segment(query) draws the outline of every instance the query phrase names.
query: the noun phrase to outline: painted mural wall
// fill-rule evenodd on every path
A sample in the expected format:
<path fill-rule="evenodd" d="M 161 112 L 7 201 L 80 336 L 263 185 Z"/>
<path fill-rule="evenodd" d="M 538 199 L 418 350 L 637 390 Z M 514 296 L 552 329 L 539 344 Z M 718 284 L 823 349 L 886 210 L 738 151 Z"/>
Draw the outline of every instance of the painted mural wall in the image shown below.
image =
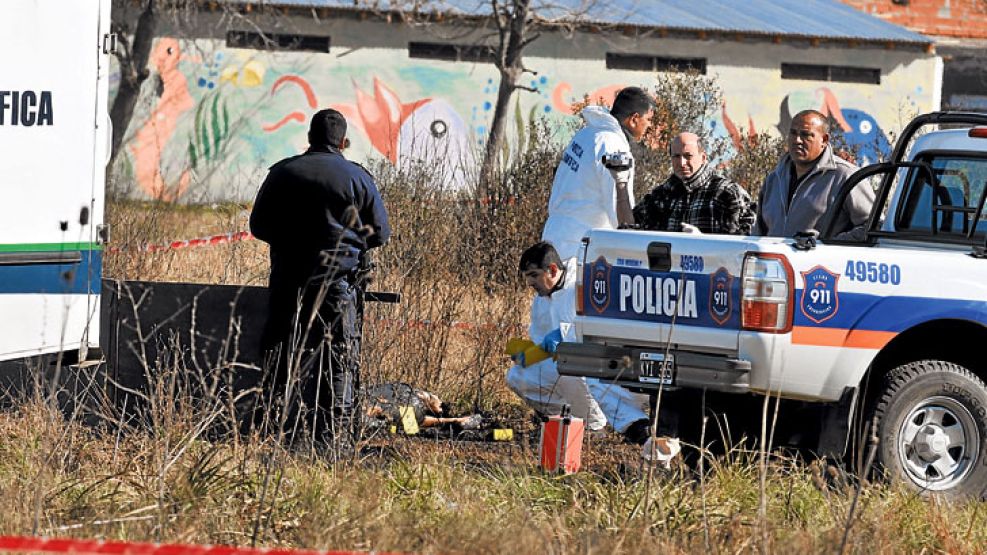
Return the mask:
<path fill-rule="evenodd" d="M 444 161 L 444 187 L 467 187 L 489 126 L 497 88 L 497 72 L 491 65 L 411 59 L 402 47 L 334 49 L 331 53 L 266 52 L 229 48 L 222 39 L 181 40 L 164 36 L 156 41 L 150 63 L 151 72 L 127 135 L 124 155 L 118 157 L 116 190 L 128 196 L 198 202 L 252 199 L 271 163 L 305 150 L 308 117 L 319 108 L 335 107 L 348 117 L 352 145 L 346 155 L 359 162 L 373 157 L 401 167 L 412 163 Z M 717 135 L 727 136 L 733 126 L 776 132 L 788 124 L 785 118 L 806 107 L 830 112 L 843 128 L 848 142 L 858 145 L 864 162 L 876 160 L 882 150 L 890 150 L 889 133 L 900 128 L 912 114 L 938 108 L 940 61 L 935 56 L 882 50 L 822 49 L 810 53 L 798 46 L 718 43 L 680 40 L 663 42 L 664 47 L 708 56 L 708 73 L 716 76 L 724 92 L 724 108 L 710 125 Z M 538 89 L 538 93 L 521 92 L 513 109 L 508 137 L 516 137 L 516 127 L 540 116 L 573 122 L 571 104 L 586 95 L 609 98 L 623 85 L 652 85 L 656 77 L 648 72 L 607 70 L 602 52 L 597 57 L 554 55 L 568 49 L 564 39 L 547 40 L 525 62 L 539 73 L 526 84 Z M 806 63 L 873 65 L 883 68 L 881 85 L 781 80 L 778 63 L 794 59 Z"/>

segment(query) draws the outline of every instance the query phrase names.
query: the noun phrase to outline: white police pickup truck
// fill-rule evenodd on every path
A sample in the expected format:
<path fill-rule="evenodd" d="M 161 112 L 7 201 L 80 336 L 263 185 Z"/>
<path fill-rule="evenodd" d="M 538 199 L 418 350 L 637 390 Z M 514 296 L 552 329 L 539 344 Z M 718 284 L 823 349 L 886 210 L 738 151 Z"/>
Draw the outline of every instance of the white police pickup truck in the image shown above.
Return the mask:
<path fill-rule="evenodd" d="M 810 447 L 828 454 L 845 455 L 851 429 L 864 430 L 876 423 L 879 467 L 921 489 L 960 495 L 983 495 L 987 486 L 987 213 L 987 115 L 942 112 L 919 116 L 906 127 L 888 162 L 860 169 L 848 182 L 833 205 L 840 205 L 853 186 L 878 186 L 875 207 L 866 226 L 866 238 L 858 242 L 832 241 L 833 229 L 822 229 L 818 238 L 763 238 L 593 229 L 582 242 L 573 343 L 563 343 L 558 354 L 560 373 L 597 377 L 639 390 L 699 391 L 737 402 L 737 407 L 768 394 L 788 401 L 801 412 L 808 406 L 820 414 L 819 420 L 796 418 L 782 405 L 780 418 L 803 439 L 814 428 L 816 443 Z"/>

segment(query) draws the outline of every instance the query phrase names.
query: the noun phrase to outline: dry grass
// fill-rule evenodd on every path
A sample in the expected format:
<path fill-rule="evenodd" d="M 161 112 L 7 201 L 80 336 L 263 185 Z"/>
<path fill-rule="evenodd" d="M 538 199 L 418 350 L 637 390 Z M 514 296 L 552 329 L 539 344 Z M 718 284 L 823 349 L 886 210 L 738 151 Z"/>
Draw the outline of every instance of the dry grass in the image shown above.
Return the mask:
<path fill-rule="evenodd" d="M 244 442 L 210 442 L 194 435 L 194 421 L 175 419 L 168 429 L 138 429 L 119 436 L 69 423 L 39 400 L 0 416 L 0 493 L 6 501 L 0 534 L 36 533 L 51 536 L 342 549 L 371 549 L 429 553 L 542 553 L 834 552 L 839 546 L 850 498 L 849 488 L 838 481 L 826 485 L 826 472 L 777 455 L 770 460 L 766 490 L 767 510 L 763 523 L 759 520 L 756 454 L 737 450 L 713 462 L 703 485 L 683 468 L 657 477 L 649 489 L 631 448 L 594 438 L 583 453 L 589 467 L 574 477 L 545 476 L 533 466 L 534 456 L 523 444 L 494 445 L 436 442 L 394 436 L 355 462 L 332 466 L 304 452 L 287 452 L 258 439 Z M 981 503 L 943 503 L 892 487 L 866 486 L 848 549 L 852 552 L 979 552 L 987 539 Z"/>
<path fill-rule="evenodd" d="M 86 428 L 62 418 L 39 399 L 25 404 L 17 412 L 0 415 L 0 496 L 11 501 L 0 532 L 161 541 L 342 549 L 372 549 L 432 553 L 476 553 L 833 552 L 839 549 L 853 495 L 853 484 L 825 465 L 803 463 L 780 453 L 769 454 L 762 483 L 757 452 L 739 450 L 704 460 L 704 479 L 684 467 L 656 477 L 650 486 L 635 449 L 613 437 L 590 440 L 583 455 L 587 469 L 571 478 L 541 474 L 526 440 L 509 444 L 452 443 L 394 436 L 375 443 L 356 461 L 333 465 L 305 450 L 288 451 L 260 437 L 209 440 L 200 424 L 208 416 L 191 402 L 161 394 L 157 416 L 134 428 Z M 525 324 L 528 294 L 506 286 L 484 287 L 477 278 L 464 279 L 454 262 L 464 256 L 451 248 L 431 254 L 424 245 L 454 241 L 412 226 L 413 245 L 393 245 L 402 257 L 382 254 L 378 288 L 403 292 L 403 304 L 370 306 L 364 364 L 366 381 L 401 379 L 440 393 L 465 411 L 477 408 L 502 414 L 522 432 L 531 432 L 524 410 L 506 388 L 502 377 L 508 361 L 499 353 L 503 338 Z M 849 552 L 981 552 L 987 537 L 982 502 L 947 502 L 925 498 L 894 485 L 866 484 L 862 491 L 847 548 Z M 141 267 L 144 279 L 196 280 L 198 276 L 224 275 L 223 282 L 262 284 L 266 260 L 265 247 L 257 242 L 186 249 L 156 255 L 153 263 L 107 261 L 112 273 Z M 187 237 L 229 230 L 230 214 L 223 209 L 189 209 L 140 217 L 141 212 L 160 208 L 115 204 L 112 214 L 124 209 L 137 221 L 158 220 L 160 237 L 182 232 Z M 417 270 L 396 271 L 401 259 L 418 256 Z M 437 215 L 411 211 L 416 226 Z M 443 324 L 459 321 L 490 324 L 459 328 Z M 395 221 L 400 242 L 408 220 Z"/>
<path fill-rule="evenodd" d="M 769 453 L 762 466 L 758 453 L 741 449 L 703 458 L 704 473 L 682 467 L 649 480 L 634 448 L 613 437 L 591 438 L 584 453 L 585 471 L 565 478 L 540 473 L 527 438 L 508 444 L 458 443 L 391 436 L 368 446 L 357 459 L 333 465 L 306 449 L 288 450 L 263 437 L 224 437 L 209 434 L 228 417 L 216 399 L 194 398 L 181 387 L 183 371 L 164 359 L 153 368 L 159 378 L 142 421 L 123 422 L 115 410 L 97 403 L 101 424 L 84 427 L 78 414 L 65 418 L 48 396 L 22 400 L 15 411 L 0 413 L 0 497 L 6 501 L 0 534 L 36 534 L 149 541 L 444 553 L 545 553 L 838 552 L 854 493 L 853 483 L 820 463 L 807 464 L 782 453 Z M 520 333 L 527 321 L 529 294 L 520 290 L 514 267 L 522 249 L 538 238 L 559 146 L 535 125 L 528 149 L 498 178 L 487 200 L 436 189 L 427 169 L 397 172 L 387 166 L 373 167 L 393 220 L 395 240 L 380 252 L 377 289 L 403 293 L 403 303 L 368 307 L 363 365 L 365 383 L 398 379 L 435 391 L 462 410 L 495 411 L 525 434 L 531 432 L 526 412 L 502 381 L 509 360 L 499 352 L 505 338 Z M 241 206 L 185 207 L 117 201 L 107 208 L 118 252 L 106 254 L 106 274 L 114 278 L 235 284 L 265 285 L 268 265 L 266 245 L 255 241 L 151 253 L 141 251 L 143 245 L 246 229 L 247 210 Z M 946 502 L 922 497 L 894 485 L 864 484 L 847 547 L 849 552 L 982 552 L 987 539 L 982 502 Z M 763 173 L 772 145 L 739 157 L 737 177 Z M 704 104 L 690 115 L 701 118 L 710 108 Z"/>
<path fill-rule="evenodd" d="M 249 208 L 233 204 L 206 206 L 178 206 L 161 203 L 146 203 L 120 200 L 108 203 L 107 219 L 112 225 L 112 250 L 108 252 L 105 261 L 104 274 L 109 277 L 133 280 L 172 281 L 224 284 L 265 285 L 269 268 L 267 248 L 264 243 L 252 240 L 197 247 L 148 251 L 148 247 L 164 246 L 176 240 L 185 240 L 244 230 L 248 228 Z"/>

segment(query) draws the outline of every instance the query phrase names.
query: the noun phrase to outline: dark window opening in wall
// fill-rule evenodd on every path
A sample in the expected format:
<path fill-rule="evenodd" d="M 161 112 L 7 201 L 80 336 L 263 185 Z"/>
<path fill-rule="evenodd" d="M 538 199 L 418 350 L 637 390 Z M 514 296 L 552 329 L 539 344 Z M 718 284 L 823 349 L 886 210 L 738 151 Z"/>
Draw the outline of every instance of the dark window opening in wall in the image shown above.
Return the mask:
<path fill-rule="evenodd" d="M 606 53 L 606 65 L 607 69 L 619 69 L 641 71 L 654 71 L 654 56 L 624 54 Z"/>
<path fill-rule="evenodd" d="M 653 56 L 637 54 L 606 53 L 606 68 L 611 69 L 619 69 L 637 71 L 681 72 L 696 71 L 705 76 L 707 68 L 707 60 L 703 58 L 680 58 Z"/>
<path fill-rule="evenodd" d="M 945 60 L 943 69 L 942 88 L 942 110 L 972 111 L 987 113 L 987 56 L 983 56 L 979 49 L 956 47 L 951 47 L 941 52 Z"/>
<path fill-rule="evenodd" d="M 496 58 L 495 48 L 487 45 L 469 45 L 442 43 L 420 42 L 409 42 L 408 47 L 409 57 L 414 58 L 432 59 L 448 61 L 493 63 Z"/>
<path fill-rule="evenodd" d="M 273 50 L 308 51 L 326 53 L 330 52 L 330 36 L 323 36 L 268 33 L 264 34 L 250 31 L 228 31 L 226 41 L 227 47 Z"/>
<path fill-rule="evenodd" d="M 872 84 L 880 84 L 881 76 L 881 69 L 845 66 L 782 63 L 781 67 L 782 79 L 793 79 L 840 82 Z"/>

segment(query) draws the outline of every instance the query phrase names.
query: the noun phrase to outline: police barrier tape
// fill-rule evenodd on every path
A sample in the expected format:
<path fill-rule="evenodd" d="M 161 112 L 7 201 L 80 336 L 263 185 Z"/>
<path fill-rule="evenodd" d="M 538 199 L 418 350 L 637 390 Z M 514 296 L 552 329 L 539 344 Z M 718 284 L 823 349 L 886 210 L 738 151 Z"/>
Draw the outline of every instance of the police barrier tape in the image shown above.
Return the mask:
<path fill-rule="evenodd" d="M 440 321 L 413 319 L 382 319 L 366 318 L 365 321 L 370 322 L 380 327 L 393 327 L 413 329 L 422 329 L 446 327 L 458 330 L 468 331 L 473 330 L 489 331 L 496 330 L 504 330 L 512 332 L 521 332 L 527 327 L 522 324 L 511 324 L 481 323 L 462 321 Z"/>
<path fill-rule="evenodd" d="M 255 238 L 249 231 L 237 231 L 186 240 L 177 240 L 169 243 L 141 245 L 134 249 L 125 249 L 114 246 L 106 247 L 105 252 L 115 254 L 131 250 L 142 252 L 158 252 L 186 248 L 212 245 L 250 240 Z M 492 200 L 485 200 L 480 204 L 514 205 L 515 197 L 510 198 L 496 202 Z"/>
<path fill-rule="evenodd" d="M 152 244 L 142 245 L 134 249 L 124 249 L 110 245 L 106 250 L 107 253 L 118 253 L 133 250 L 140 252 L 156 252 L 186 248 L 236 242 L 255 239 L 249 231 L 237 231 L 186 240 L 178 240 L 163 244 Z M 481 205 L 514 205 L 517 200 L 517 196 L 510 196 L 505 199 L 496 199 L 489 197 L 481 201 Z"/>
<path fill-rule="evenodd" d="M 478 323 L 462 321 L 442 321 L 420 320 L 390 319 L 378 319 L 373 322 L 384 327 L 402 327 L 414 329 L 423 329 L 437 327 L 448 327 L 458 330 L 488 330 L 504 329 L 512 331 L 523 330 L 524 325 L 509 325 L 489 323 Z M 149 244 L 140 246 L 136 250 L 140 252 L 158 252 L 193 247 L 206 246 L 250 240 L 256 238 L 248 231 L 239 231 L 185 240 L 178 240 L 165 244 Z M 111 246 L 106 249 L 107 253 L 119 253 L 125 250 L 118 247 Z"/>
<path fill-rule="evenodd" d="M 290 549 L 283 548 L 279 549 L 254 548 L 227 546 L 140 543 L 134 542 L 87 540 L 64 538 L 55 538 L 8 536 L 0 536 L 0 550 L 5 552 L 24 553 L 69 553 L 83 555 L 269 555 L 398 555 L 394 553 L 371 551 L 325 551 Z"/>
<path fill-rule="evenodd" d="M 142 245 L 133 250 L 140 252 L 158 252 L 193 247 L 205 246 L 249 240 L 254 239 L 254 237 L 250 232 L 244 231 L 237 231 L 205 237 L 183 240 L 178 240 L 165 244 L 152 244 Z M 107 253 L 115 254 L 131 249 L 123 249 L 119 247 L 111 246 L 106 249 Z"/>

